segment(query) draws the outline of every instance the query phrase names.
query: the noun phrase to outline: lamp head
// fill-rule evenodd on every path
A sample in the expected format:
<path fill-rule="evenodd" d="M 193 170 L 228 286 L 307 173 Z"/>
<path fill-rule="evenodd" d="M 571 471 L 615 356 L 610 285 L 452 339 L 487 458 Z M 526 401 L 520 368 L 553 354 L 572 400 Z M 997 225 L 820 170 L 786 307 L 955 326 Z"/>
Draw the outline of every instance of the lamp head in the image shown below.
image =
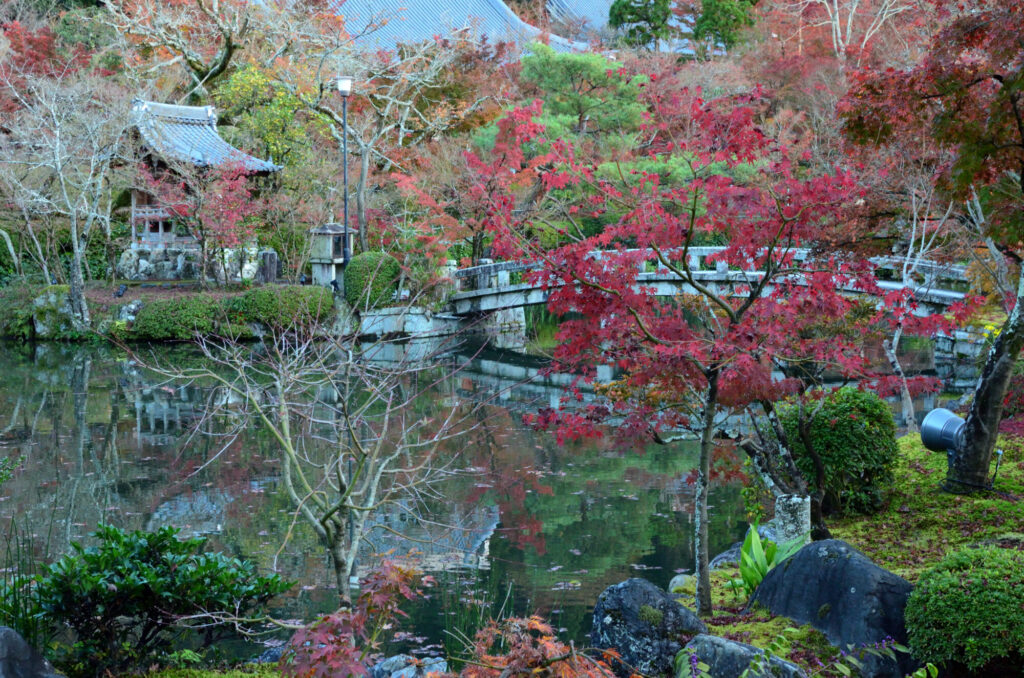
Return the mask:
<path fill-rule="evenodd" d="M 336 80 L 337 91 L 340 93 L 342 97 L 348 97 L 351 93 L 354 78 L 350 76 L 339 76 Z"/>

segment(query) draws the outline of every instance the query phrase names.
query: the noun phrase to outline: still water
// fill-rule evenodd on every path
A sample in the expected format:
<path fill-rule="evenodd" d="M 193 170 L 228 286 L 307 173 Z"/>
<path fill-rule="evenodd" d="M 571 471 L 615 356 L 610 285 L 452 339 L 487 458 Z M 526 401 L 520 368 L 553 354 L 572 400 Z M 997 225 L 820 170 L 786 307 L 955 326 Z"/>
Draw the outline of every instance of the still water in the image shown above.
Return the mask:
<path fill-rule="evenodd" d="M 663 586 L 678 572 L 693 569 L 692 476 L 697 451 L 686 441 L 637 451 L 620 450 L 606 438 L 564 445 L 521 424 L 522 413 L 556 401 L 562 390 L 556 380 L 523 382 L 541 367 L 540 362 L 508 354 L 478 352 L 454 358 L 465 368 L 437 385 L 439 399 L 456 397 L 477 402 L 475 425 L 448 450 L 451 474 L 430 496 L 383 510 L 370 520 L 356 568 L 362 574 L 387 551 L 399 556 L 416 549 L 419 564 L 441 582 L 429 598 L 414 608 L 407 626 L 428 645 L 445 641 L 445 631 L 472 625 L 472 618 L 503 605 L 506 613 L 545 615 L 567 639 L 584 640 L 589 631 L 591 608 L 604 587 L 637 575 Z M 213 418 L 199 430 L 194 426 L 215 403 L 211 390 L 172 382 L 140 369 L 124 354 L 110 347 L 49 345 L 0 346 L 0 455 L 21 460 L 12 478 L 0 488 L 0 521 L 36 535 L 37 557 L 52 560 L 104 522 L 126 529 L 155 529 L 168 524 L 209 538 L 211 548 L 249 559 L 298 583 L 275 612 L 282 617 L 307 620 L 334 607 L 333 575 L 324 548 L 295 514 L 281 487 L 278 443 L 256 424 L 239 425 L 236 417 Z M 726 548 L 744 533 L 739 462 L 726 451 L 715 461 L 719 476 L 712 492 L 711 553 Z M 160 359 L 174 364 L 201 359 L 185 347 L 157 347 Z"/>

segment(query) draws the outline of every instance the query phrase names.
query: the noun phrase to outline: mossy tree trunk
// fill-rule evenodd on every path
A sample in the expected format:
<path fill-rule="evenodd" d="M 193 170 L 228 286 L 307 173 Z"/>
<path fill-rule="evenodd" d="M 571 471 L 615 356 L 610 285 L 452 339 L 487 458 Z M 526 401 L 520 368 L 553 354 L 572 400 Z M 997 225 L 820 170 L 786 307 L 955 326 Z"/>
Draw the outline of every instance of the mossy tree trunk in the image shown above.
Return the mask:
<path fill-rule="evenodd" d="M 963 430 L 962 445 L 949 454 L 945 489 L 954 492 L 972 492 L 987 488 L 989 481 L 989 469 L 998 434 L 998 428 L 1002 417 L 1004 400 L 1017 358 L 1024 343 L 1024 316 L 1021 311 L 1020 299 L 1024 299 L 1024 271 L 1018 279 L 1016 294 L 1017 302 L 992 345 L 974 391 L 974 399 Z"/>

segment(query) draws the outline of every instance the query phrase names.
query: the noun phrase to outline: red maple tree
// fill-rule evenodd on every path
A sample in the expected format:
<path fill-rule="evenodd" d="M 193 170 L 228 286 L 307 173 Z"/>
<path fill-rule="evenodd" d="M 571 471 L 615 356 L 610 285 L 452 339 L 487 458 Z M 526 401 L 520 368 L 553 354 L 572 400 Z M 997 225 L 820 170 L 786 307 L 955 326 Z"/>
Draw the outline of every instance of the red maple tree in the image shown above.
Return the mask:
<path fill-rule="evenodd" d="M 949 23 L 934 36 L 925 55 L 913 68 L 862 72 L 841 109 L 849 136 L 862 143 L 887 145 L 906 138 L 925 138 L 953 154 L 938 182 L 954 199 L 971 201 L 986 213 L 978 223 L 977 241 L 999 251 L 999 257 L 1018 264 L 1024 254 L 1022 211 L 1024 204 L 1024 99 L 1020 89 L 1024 78 L 1024 49 L 1019 38 L 1024 30 L 1024 3 L 980 0 L 968 4 L 937 0 L 933 3 Z M 1024 342 L 1024 316 L 1017 301 L 1024 292 L 1024 276 L 1019 276 L 1015 288 L 1006 291 L 1007 317 L 982 370 L 959 450 L 950 456 L 946 487 L 963 492 L 988 487 L 988 472 L 1007 389 L 1015 363 Z"/>

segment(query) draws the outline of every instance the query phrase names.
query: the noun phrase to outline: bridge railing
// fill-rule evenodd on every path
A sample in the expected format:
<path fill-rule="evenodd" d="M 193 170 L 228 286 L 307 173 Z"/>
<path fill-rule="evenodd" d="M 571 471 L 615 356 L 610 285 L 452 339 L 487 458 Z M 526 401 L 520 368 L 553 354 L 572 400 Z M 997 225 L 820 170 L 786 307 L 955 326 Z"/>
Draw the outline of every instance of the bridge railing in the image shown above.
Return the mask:
<path fill-rule="evenodd" d="M 494 262 L 488 259 L 481 259 L 479 265 L 455 270 L 452 275 L 456 282 L 456 291 L 484 290 L 509 286 L 512 273 L 540 269 L 537 263 L 517 261 Z M 966 291 L 969 281 L 965 266 L 925 260 L 917 263 L 913 268 L 914 282 L 918 288 L 939 289 L 953 289 L 960 292 Z M 726 247 L 695 247 L 688 250 L 688 263 L 692 271 L 716 271 L 722 273 L 728 272 L 729 266 L 723 261 L 708 261 L 709 257 L 719 254 Z M 895 256 L 883 256 L 870 259 L 878 269 L 884 272 L 893 280 L 902 280 L 905 258 Z M 796 259 L 801 262 L 813 253 L 807 249 L 793 250 Z M 611 252 L 595 251 L 590 254 L 597 259 Z"/>

